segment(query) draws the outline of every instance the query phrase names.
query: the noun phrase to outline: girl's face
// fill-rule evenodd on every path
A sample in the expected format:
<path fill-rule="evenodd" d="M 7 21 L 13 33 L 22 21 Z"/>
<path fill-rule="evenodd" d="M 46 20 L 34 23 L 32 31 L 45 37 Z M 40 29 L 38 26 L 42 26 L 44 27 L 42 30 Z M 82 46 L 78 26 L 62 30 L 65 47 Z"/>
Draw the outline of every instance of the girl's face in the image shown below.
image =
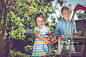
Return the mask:
<path fill-rule="evenodd" d="M 69 18 L 71 14 L 71 12 L 66 10 L 65 9 L 62 13 L 62 14 L 64 18 L 65 19 L 69 19 Z"/>
<path fill-rule="evenodd" d="M 43 27 L 45 23 L 43 18 L 41 17 L 37 17 L 36 20 L 36 22 L 39 27 Z"/>

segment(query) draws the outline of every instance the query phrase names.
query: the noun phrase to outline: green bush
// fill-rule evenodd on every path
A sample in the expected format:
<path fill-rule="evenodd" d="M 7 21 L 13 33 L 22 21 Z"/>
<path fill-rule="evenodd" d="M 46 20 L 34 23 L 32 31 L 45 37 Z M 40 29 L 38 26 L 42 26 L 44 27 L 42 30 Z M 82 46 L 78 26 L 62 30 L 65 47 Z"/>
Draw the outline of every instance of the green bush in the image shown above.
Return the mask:
<path fill-rule="evenodd" d="M 30 55 L 28 55 L 25 53 L 21 53 L 20 51 L 10 50 L 10 54 L 9 57 L 30 57 Z"/>

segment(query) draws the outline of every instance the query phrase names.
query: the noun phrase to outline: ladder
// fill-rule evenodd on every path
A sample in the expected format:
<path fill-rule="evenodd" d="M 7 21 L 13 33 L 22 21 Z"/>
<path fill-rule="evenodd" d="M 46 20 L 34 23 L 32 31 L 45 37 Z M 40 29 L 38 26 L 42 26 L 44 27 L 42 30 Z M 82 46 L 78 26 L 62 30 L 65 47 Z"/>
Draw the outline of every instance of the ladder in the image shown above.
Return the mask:
<path fill-rule="evenodd" d="M 70 43 L 69 53 L 69 57 L 71 57 L 71 46 L 72 42 L 71 44 L 73 37 L 72 39 L 73 35 L 73 26 L 74 22 L 73 19 L 74 21 L 74 16 L 77 10 L 80 9 L 85 10 L 86 12 L 86 7 L 83 6 L 79 4 L 78 3 L 76 7 L 75 7 L 73 15 L 71 21 L 68 31 L 66 37 L 65 41 L 67 41 L 70 30 L 71 30 L 71 34 Z M 63 52 L 65 50 L 66 46 L 67 45 L 63 45 L 62 53 L 62 55 L 65 54 L 67 54 Z M 86 42 L 82 43 L 85 44 L 85 43 Z M 84 47 L 84 46 L 83 45 L 83 47 Z"/>

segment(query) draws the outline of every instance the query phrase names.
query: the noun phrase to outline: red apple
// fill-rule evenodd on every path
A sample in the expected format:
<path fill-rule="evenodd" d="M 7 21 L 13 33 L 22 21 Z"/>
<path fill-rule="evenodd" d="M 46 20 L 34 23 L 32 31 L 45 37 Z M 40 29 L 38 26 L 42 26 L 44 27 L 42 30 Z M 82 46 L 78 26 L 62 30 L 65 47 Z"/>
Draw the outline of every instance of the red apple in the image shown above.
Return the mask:
<path fill-rule="evenodd" d="M 18 13 L 19 14 L 21 14 L 20 10 Z"/>
<path fill-rule="evenodd" d="M 20 32 L 19 30 L 18 33 Z"/>
<path fill-rule="evenodd" d="M 31 3 L 26 4 L 29 6 L 31 6 Z"/>
<path fill-rule="evenodd" d="M 18 35 L 18 33 L 15 34 Z"/>
<path fill-rule="evenodd" d="M 52 33 L 47 33 L 48 36 L 52 35 L 50 34 Z"/>
<path fill-rule="evenodd" d="M 33 7 L 36 8 L 36 6 Z"/>
<path fill-rule="evenodd" d="M 17 20 L 16 19 L 16 21 L 17 21 Z"/>
<path fill-rule="evenodd" d="M 53 38 L 52 37 L 52 41 L 55 41 L 57 39 Z"/>
<path fill-rule="evenodd" d="M 53 38 L 56 38 L 56 36 L 53 36 Z"/>
<path fill-rule="evenodd" d="M 51 41 L 51 38 L 49 37 L 45 37 L 50 41 Z"/>

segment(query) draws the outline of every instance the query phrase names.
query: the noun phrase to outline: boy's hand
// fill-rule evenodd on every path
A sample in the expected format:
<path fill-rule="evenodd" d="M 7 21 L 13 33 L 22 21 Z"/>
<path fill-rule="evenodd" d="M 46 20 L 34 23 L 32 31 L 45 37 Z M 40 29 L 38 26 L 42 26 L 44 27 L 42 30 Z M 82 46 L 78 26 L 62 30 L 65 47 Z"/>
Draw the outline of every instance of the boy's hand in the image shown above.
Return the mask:
<path fill-rule="evenodd" d="M 60 38 L 60 34 L 58 32 L 57 37 L 58 40 Z"/>
<path fill-rule="evenodd" d="M 61 34 L 59 35 L 62 40 L 64 37 L 64 36 L 65 35 Z"/>
<path fill-rule="evenodd" d="M 75 31 L 74 36 L 79 36 L 78 32 L 76 32 Z"/>

